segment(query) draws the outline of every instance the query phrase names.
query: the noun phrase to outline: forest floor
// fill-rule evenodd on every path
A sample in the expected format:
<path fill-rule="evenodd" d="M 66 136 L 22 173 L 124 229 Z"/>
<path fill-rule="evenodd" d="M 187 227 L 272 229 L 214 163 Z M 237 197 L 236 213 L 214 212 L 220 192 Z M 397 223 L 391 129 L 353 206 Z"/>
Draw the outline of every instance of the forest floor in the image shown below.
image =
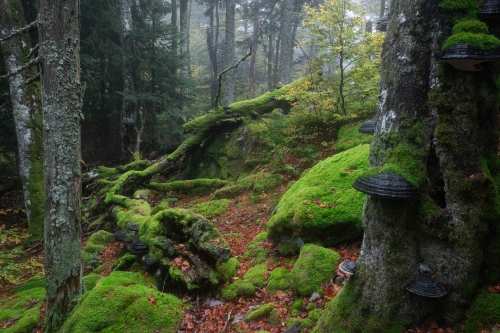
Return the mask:
<path fill-rule="evenodd" d="M 285 323 L 290 316 L 290 309 L 297 299 L 292 291 L 271 294 L 264 288 L 257 290 L 253 297 L 241 298 L 228 302 L 221 300 L 219 292 L 222 284 L 219 289 L 203 294 L 184 294 L 176 295 L 191 305 L 184 309 L 185 316 L 179 333 L 189 333 L 256 332 L 264 330 L 274 333 L 281 333 L 287 330 Z M 283 186 L 272 193 L 267 194 L 259 203 L 252 203 L 250 195 L 246 194 L 233 199 L 230 208 L 223 214 L 210 220 L 215 223 L 230 245 L 232 254 L 240 263 L 238 274 L 234 279 L 241 279 L 250 267 L 248 259 L 244 258 L 247 246 L 256 236 L 263 231 L 274 205 L 273 197 L 280 196 L 287 190 Z M 26 220 L 25 213 L 20 204 L 20 197 L 16 192 L 0 197 L 0 231 L 7 236 L 0 237 L 0 273 L 5 273 L 5 267 L 2 268 L 1 254 L 20 246 L 26 232 Z M 15 288 L 33 277 L 43 278 L 43 248 L 41 243 L 33 246 L 24 254 L 11 260 L 11 283 L 2 282 L 0 274 L 0 299 L 10 296 Z M 299 310 L 299 317 L 306 318 L 308 314 L 308 302 L 315 302 L 317 308 L 324 308 L 325 304 L 338 293 L 347 277 L 336 269 L 332 280 L 322 285 L 325 294 L 314 299 L 303 298 Z M 243 322 L 243 315 L 260 304 L 264 304 L 273 302 L 281 314 L 279 318 L 281 323 L 273 326 L 265 319 L 253 322 Z M 111 264 L 125 252 L 126 243 L 116 242 L 108 247 L 100 256 L 100 264 L 106 263 L 108 268 L 100 273 L 105 276 L 111 274 Z M 291 270 L 290 258 L 280 257 L 272 243 L 263 243 L 272 257 L 267 262 L 269 272 L 278 266 Z M 358 241 L 333 248 L 341 257 L 340 261 L 347 259 L 357 260 L 361 243 Z M 434 321 L 406 331 L 408 333 L 452 333 L 450 328 L 440 326 Z M 181 196 L 175 204 L 176 207 L 185 207 L 193 197 Z M 42 307 L 42 315 L 38 327 L 34 332 L 44 332 Z M 84 246 L 90 234 L 83 231 L 82 246 Z M 494 333 L 500 331 L 500 325 L 490 330 L 481 331 Z M 0 330 L 14 323 L 0 322 Z M 313 329 L 303 328 L 301 332 L 310 333 Z M 207 197 L 196 197 L 201 203 Z M 91 269 L 86 268 L 84 274 L 91 273 Z"/>

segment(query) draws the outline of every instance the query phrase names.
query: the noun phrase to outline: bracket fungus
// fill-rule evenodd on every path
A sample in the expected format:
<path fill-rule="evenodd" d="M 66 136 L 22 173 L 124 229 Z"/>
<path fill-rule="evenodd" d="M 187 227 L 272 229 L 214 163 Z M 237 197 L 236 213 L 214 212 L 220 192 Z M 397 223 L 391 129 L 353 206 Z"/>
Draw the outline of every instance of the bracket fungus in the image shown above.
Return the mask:
<path fill-rule="evenodd" d="M 137 237 L 133 239 L 133 240 L 127 247 L 128 252 L 134 255 L 142 255 L 148 253 L 148 249 L 147 244 L 144 243 Z"/>
<path fill-rule="evenodd" d="M 482 4 L 481 5 L 481 9 L 480 14 L 483 19 L 495 19 L 500 18 L 500 0 L 484 0 Z"/>
<path fill-rule="evenodd" d="M 349 276 L 350 276 L 354 275 L 357 269 L 357 265 L 356 262 L 352 261 L 353 260 L 345 259 L 339 266 L 339 270 L 343 273 Z"/>
<path fill-rule="evenodd" d="M 443 55 L 440 61 L 450 64 L 459 70 L 466 71 L 481 71 L 483 68 L 481 63 L 494 60 L 500 60 L 500 48 L 483 50 L 479 47 L 464 43 L 453 45 L 445 50 Z"/>
<path fill-rule="evenodd" d="M 376 122 L 376 118 L 369 120 L 362 123 L 358 130 L 361 133 L 370 134 L 374 134 L 375 130 Z"/>
<path fill-rule="evenodd" d="M 113 234 L 116 240 L 122 242 L 130 243 L 132 241 L 126 234 L 123 230 L 118 230 Z"/>
<path fill-rule="evenodd" d="M 133 237 L 134 239 L 137 235 L 138 237 L 139 232 L 139 228 L 137 224 L 131 224 L 128 226 L 128 230 L 129 232 Z"/>
<path fill-rule="evenodd" d="M 391 173 L 386 173 L 382 172 L 374 176 L 368 178 L 358 177 L 352 186 L 357 190 L 364 193 L 390 199 L 414 200 L 420 197 L 420 190 L 414 186 L 400 175 Z"/>
<path fill-rule="evenodd" d="M 387 31 L 388 19 L 388 15 L 387 13 L 384 15 L 377 21 L 376 26 L 376 30 L 379 31 L 385 32 Z"/>
<path fill-rule="evenodd" d="M 444 286 L 437 282 L 436 277 L 432 273 L 428 266 L 424 264 L 420 264 L 419 271 L 419 275 L 411 282 L 405 288 L 410 292 L 423 297 L 438 298 L 445 296 L 448 292 Z"/>

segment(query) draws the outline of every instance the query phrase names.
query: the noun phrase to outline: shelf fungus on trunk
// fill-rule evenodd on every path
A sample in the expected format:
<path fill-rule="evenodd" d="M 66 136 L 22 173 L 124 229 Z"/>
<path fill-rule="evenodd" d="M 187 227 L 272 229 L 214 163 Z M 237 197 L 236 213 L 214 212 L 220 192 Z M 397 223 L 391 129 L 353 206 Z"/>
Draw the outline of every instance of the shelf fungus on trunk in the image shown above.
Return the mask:
<path fill-rule="evenodd" d="M 139 228 L 137 224 L 133 223 L 128 226 L 128 230 L 129 232 L 132 236 L 132 238 L 135 238 L 139 233 Z"/>
<path fill-rule="evenodd" d="M 379 31 L 385 32 L 387 31 L 388 19 L 388 15 L 387 13 L 384 15 L 377 21 L 376 26 L 376 30 Z"/>
<path fill-rule="evenodd" d="M 357 269 L 357 265 L 356 262 L 352 261 L 353 260 L 346 259 L 339 265 L 339 269 L 340 271 L 348 276 L 350 276 L 354 275 Z"/>
<path fill-rule="evenodd" d="M 481 9 L 480 14 L 482 19 L 487 20 L 492 19 L 496 19 L 500 18 L 500 0 L 484 0 L 482 4 L 481 5 Z"/>
<path fill-rule="evenodd" d="M 148 249 L 147 244 L 144 243 L 137 237 L 133 239 L 133 240 L 127 247 L 128 252 L 134 255 L 143 255 L 148 253 Z"/>
<path fill-rule="evenodd" d="M 364 193 L 390 199 L 415 200 L 420 197 L 420 193 L 419 189 L 405 179 L 400 175 L 391 173 L 386 173 L 382 172 L 374 176 L 366 178 L 364 177 L 358 177 L 352 186 L 357 190 Z"/>
<path fill-rule="evenodd" d="M 132 241 L 123 230 L 118 230 L 113 234 L 116 240 L 122 242 L 130 243 Z"/>
<path fill-rule="evenodd" d="M 376 125 L 376 118 L 370 120 L 368 120 L 361 124 L 361 125 L 358 130 L 361 133 L 370 134 L 374 134 Z"/>
<path fill-rule="evenodd" d="M 484 50 L 477 46 L 465 43 L 453 45 L 445 49 L 441 61 L 448 63 L 455 67 L 456 69 L 464 71 L 481 71 L 483 68 L 482 63 L 487 61 L 500 60 L 500 48 L 488 49 Z"/>
<path fill-rule="evenodd" d="M 136 261 L 142 265 L 142 267 L 145 271 L 152 270 L 157 267 L 158 267 L 160 262 L 152 257 L 148 254 L 143 254 L 145 255 L 138 255 Z"/>
<path fill-rule="evenodd" d="M 435 275 L 434 276 L 428 266 L 424 264 L 420 264 L 419 271 L 419 275 L 411 282 L 406 286 L 407 290 L 412 293 L 423 297 L 438 298 L 445 296 L 449 291 L 437 281 Z"/>

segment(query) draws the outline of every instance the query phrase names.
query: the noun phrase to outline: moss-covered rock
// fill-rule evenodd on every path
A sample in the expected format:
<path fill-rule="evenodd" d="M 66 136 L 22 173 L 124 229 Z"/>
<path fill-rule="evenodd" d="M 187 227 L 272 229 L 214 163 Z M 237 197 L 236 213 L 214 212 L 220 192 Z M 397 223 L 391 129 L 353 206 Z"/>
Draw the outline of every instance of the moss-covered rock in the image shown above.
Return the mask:
<path fill-rule="evenodd" d="M 221 281 L 223 282 L 227 282 L 233 277 L 237 275 L 238 268 L 240 267 L 238 260 L 235 258 L 231 258 L 225 263 L 220 264 L 216 266 L 217 274 L 218 272 L 221 277 Z"/>
<path fill-rule="evenodd" d="M 209 218 L 220 215 L 224 214 L 231 205 L 233 201 L 226 199 L 219 200 L 213 200 L 200 203 L 193 206 L 188 209 L 207 218 Z"/>
<path fill-rule="evenodd" d="M 73 311 L 61 329 L 59 333 L 110 332 L 153 332 L 157 331 L 174 333 L 179 329 L 183 316 L 181 309 L 181 301 L 172 295 L 158 292 L 153 286 L 155 281 L 139 273 L 121 272 L 114 272 L 109 276 L 101 279 L 94 288 L 83 296 L 81 301 Z"/>
<path fill-rule="evenodd" d="M 250 269 L 245 273 L 243 277 L 246 279 L 256 287 L 261 288 L 263 287 L 266 281 L 265 274 L 267 270 L 267 264 L 268 263 L 264 262 Z"/>
<path fill-rule="evenodd" d="M 116 241 L 114 235 L 104 230 L 100 230 L 95 233 L 91 235 L 86 244 L 83 250 L 83 256 L 85 264 L 89 264 L 89 261 L 97 254 L 104 251 L 107 245 L 113 244 Z"/>
<path fill-rule="evenodd" d="M 283 195 L 267 225 L 268 237 L 278 246 L 278 250 L 282 253 L 290 254 L 297 253 L 304 242 L 318 242 L 328 246 L 359 238 L 362 234 L 362 211 L 365 195 L 352 188 L 352 184 L 361 173 L 368 168 L 368 161 L 369 145 L 361 145 L 333 156 L 317 164 L 298 181 Z"/>
<path fill-rule="evenodd" d="M 230 301 L 235 299 L 238 297 L 248 297 L 253 296 L 255 292 L 255 288 L 252 283 L 241 280 L 236 280 L 235 282 L 225 287 L 221 291 L 221 298 L 226 301 Z"/>
<path fill-rule="evenodd" d="M 467 313 L 467 317 L 464 330 L 465 333 L 474 333 L 479 331 L 479 328 L 486 328 L 488 330 L 496 324 L 500 323 L 500 293 L 490 293 L 485 287 L 479 294 L 471 307 Z"/>
<path fill-rule="evenodd" d="M 240 179 L 234 184 L 228 185 L 214 192 L 212 197 L 217 199 L 224 198 L 233 198 L 247 192 L 251 192 L 256 195 L 270 192 L 287 182 L 286 179 L 282 176 L 278 174 L 273 174 L 261 172 L 261 173 L 252 174 L 246 177 Z"/>
<path fill-rule="evenodd" d="M 174 181 L 163 183 L 150 182 L 147 186 L 151 189 L 164 192 L 169 192 L 171 191 L 182 194 L 186 194 L 196 196 L 225 186 L 229 182 L 226 180 L 201 178 L 203 179 L 185 180 Z"/>
<path fill-rule="evenodd" d="M 249 321 L 253 321 L 264 318 L 269 316 L 274 308 L 274 303 L 268 303 L 266 304 L 262 304 L 260 305 L 256 308 L 246 313 L 244 317 L 244 320 Z"/>
<path fill-rule="evenodd" d="M 267 241 L 267 232 L 262 232 L 257 235 L 247 246 L 248 251 L 244 255 L 245 258 L 252 258 L 249 265 L 256 265 L 261 263 L 266 260 L 268 256 L 268 252 L 267 248 L 263 246 L 263 242 Z"/>
<path fill-rule="evenodd" d="M 306 244 L 301 250 L 299 258 L 292 269 L 291 276 L 294 290 L 300 295 L 306 296 L 310 296 L 313 292 L 318 291 L 321 287 L 321 283 L 329 281 L 332 277 L 340 257 L 339 255 L 332 250 L 311 244 Z"/>
<path fill-rule="evenodd" d="M 337 153 L 350 149 L 362 144 L 366 144 L 370 142 L 373 136 L 365 133 L 360 133 L 358 130 L 361 124 L 346 124 L 339 129 L 338 135 L 338 139 L 333 145 L 333 150 Z"/>
<path fill-rule="evenodd" d="M 28 283 L 28 285 L 22 286 L 16 290 L 19 290 L 11 297 L 5 298 L 0 300 L 0 322 L 4 324 L 10 321 L 13 325 L 9 325 L 1 332 L 10 333 L 30 333 L 36 328 L 40 319 L 41 307 L 45 301 L 46 295 L 45 288 L 41 287 L 37 287 L 32 283 Z"/>
<path fill-rule="evenodd" d="M 270 293 L 275 294 L 279 290 L 285 291 L 289 289 L 291 284 L 290 273 L 286 268 L 279 267 L 270 272 L 269 280 L 267 285 L 267 289 Z"/>
<path fill-rule="evenodd" d="M 84 276 L 84 280 L 86 292 L 92 290 L 102 277 L 102 275 L 93 273 Z"/>

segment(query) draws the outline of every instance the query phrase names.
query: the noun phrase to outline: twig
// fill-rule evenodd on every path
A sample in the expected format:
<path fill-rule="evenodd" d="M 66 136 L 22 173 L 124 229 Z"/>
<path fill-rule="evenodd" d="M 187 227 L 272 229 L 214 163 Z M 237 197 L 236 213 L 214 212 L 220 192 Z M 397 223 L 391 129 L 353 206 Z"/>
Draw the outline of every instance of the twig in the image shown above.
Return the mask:
<path fill-rule="evenodd" d="M 39 48 L 39 44 L 36 44 L 30 51 L 26 58 L 29 58 L 33 56 L 35 52 L 36 53 L 37 52 Z"/>
<path fill-rule="evenodd" d="M 0 79 L 8 78 L 12 76 L 16 75 L 21 72 L 28 68 L 37 64 L 40 62 L 40 57 L 36 57 L 38 58 L 33 59 L 27 63 L 23 66 L 12 72 L 2 76 L 0 76 Z"/>
<path fill-rule="evenodd" d="M 40 73 L 36 73 L 38 74 L 36 75 L 35 76 L 31 78 L 26 80 L 25 85 L 31 84 L 32 82 L 37 81 L 40 79 Z"/>
<path fill-rule="evenodd" d="M 40 22 L 37 20 L 34 21 L 24 27 L 19 29 L 20 30 L 13 30 L 11 34 L 5 37 L 0 39 L 0 42 L 2 42 L 9 39 L 17 36 L 38 26 Z"/>
<path fill-rule="evenodd" d="M 232 310 L 230 311 L 229 311 L 225 324 L 223 328 L 220 333 L 223 333 L 225 330 L 229 322 Z"/>
<path fill-rule="evenodd" d="M 230 71 L 231 70 L 237 68 L 241 62 L 245 61 L 252 53 L 252 45 L 250 45 L 250 51 L 244 56 L 235 64 L 223 70 L 218 76 L 218 90 L 215 99 L 214 104 L 216 107 L 220 107 L 219 101 L 221 93 L 222 87 L 222 81 L 223 75 Z"/>

